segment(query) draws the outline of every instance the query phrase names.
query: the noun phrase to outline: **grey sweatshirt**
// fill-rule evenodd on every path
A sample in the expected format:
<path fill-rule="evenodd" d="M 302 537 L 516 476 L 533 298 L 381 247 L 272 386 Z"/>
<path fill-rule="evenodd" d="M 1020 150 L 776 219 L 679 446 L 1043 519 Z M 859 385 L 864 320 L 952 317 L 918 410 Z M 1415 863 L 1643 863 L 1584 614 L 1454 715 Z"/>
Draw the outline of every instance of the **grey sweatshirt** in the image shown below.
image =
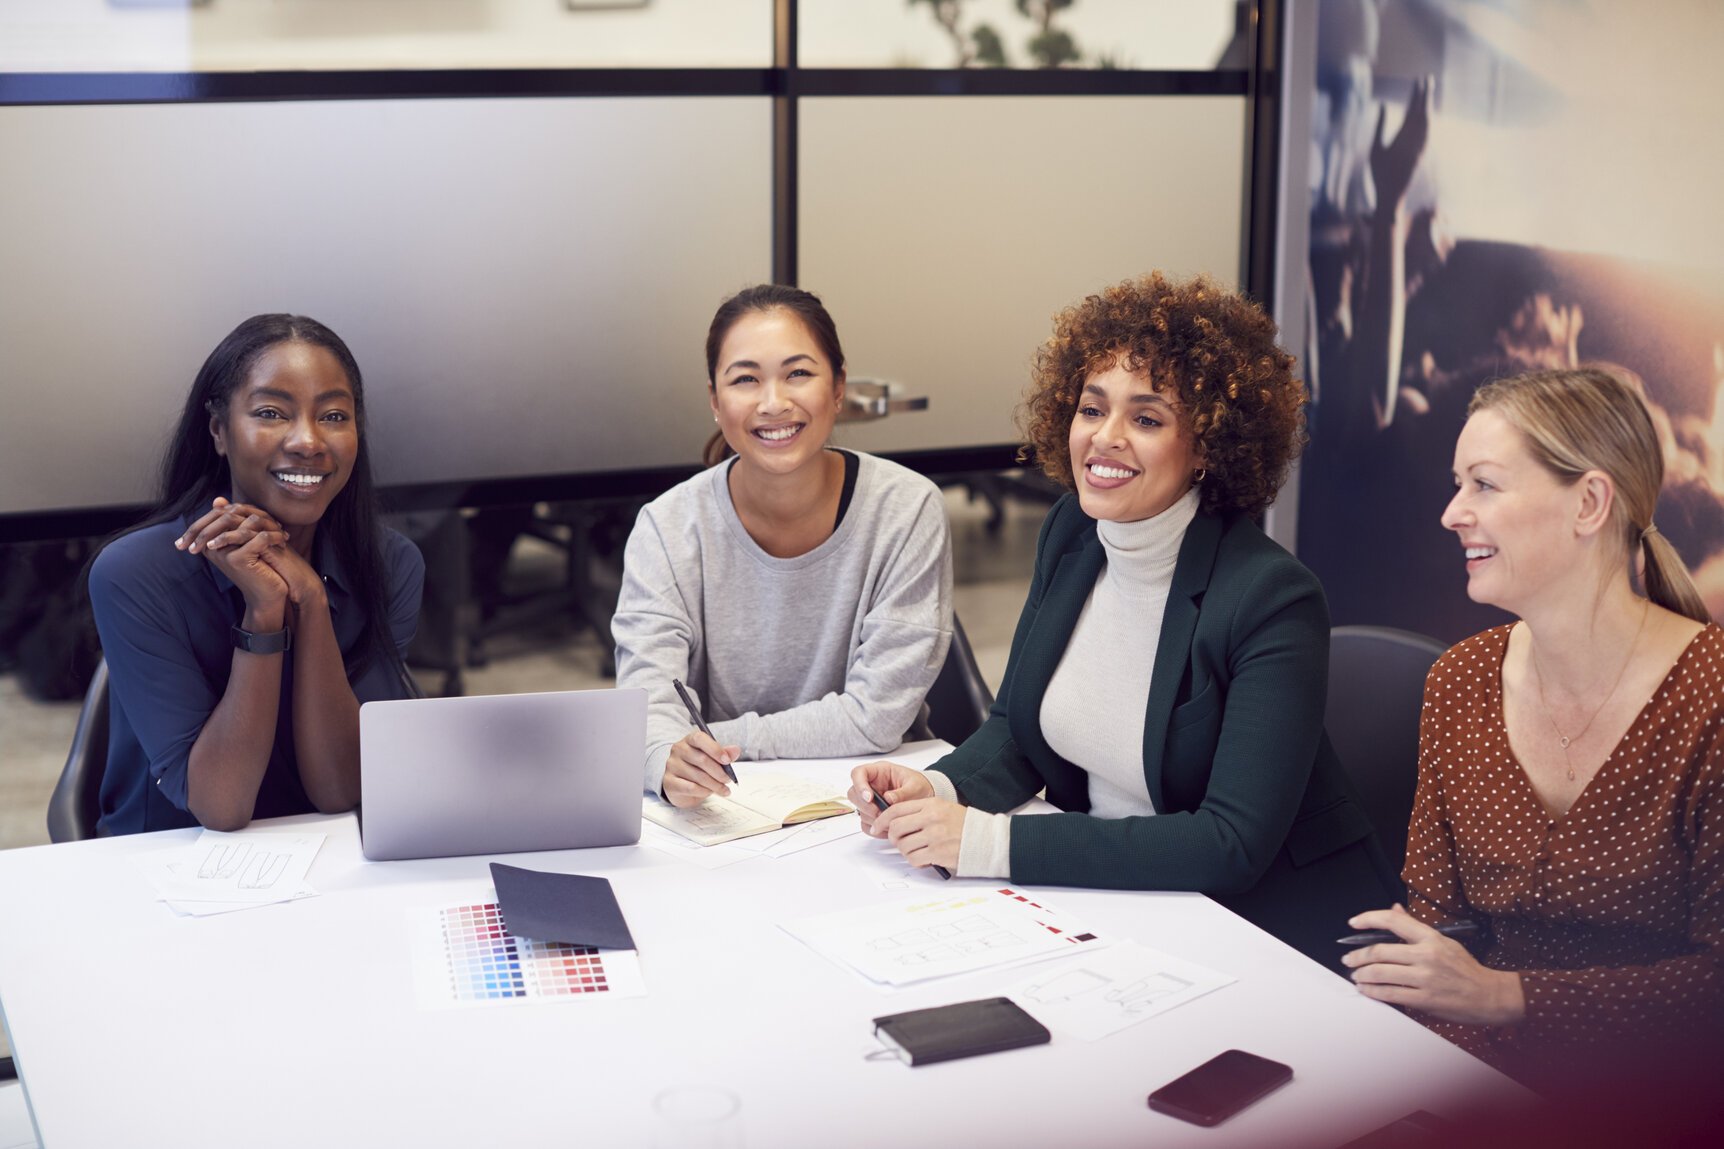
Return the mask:
<path fill-rule="evenodd" d="M 949 528 L 941 496 L 932 482 L 897 464 L 860 453 L 853 500 L 834 534 L 807 554 L 783 560 L 769 555 L 751 539 L 735 513 L 726 479 L 731 463 L 715 466 L 678 485 L 643 508 L 627 543 L 623 584 L 612 626 L 617 647 L 618 685 L 647 690 L 646 790 L 658 792 L 670 748 L 693 728 L 671 680 L 688 684 L 720 744 L 740 746 L 744 759 L 832 757 L 882 752 L 897 746 L 918 715 L 950 642 L 952 577 Z"/>

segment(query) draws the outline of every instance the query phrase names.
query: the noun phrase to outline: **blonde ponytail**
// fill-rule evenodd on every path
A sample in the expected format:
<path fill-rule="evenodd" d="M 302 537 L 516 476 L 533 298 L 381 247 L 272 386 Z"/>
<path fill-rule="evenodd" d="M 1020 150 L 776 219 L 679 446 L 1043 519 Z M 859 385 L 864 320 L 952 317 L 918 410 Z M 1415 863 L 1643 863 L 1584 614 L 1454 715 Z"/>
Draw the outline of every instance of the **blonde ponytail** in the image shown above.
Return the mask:
<path fill-rule="evenodd" d="M 1681 557 L 1654 524 L 1649 524 L 1642 533 L 1641 543 L 1644 560 L 1643 581 L 1649 599 L 1656 604 L 1701 623 L 1710 623 L 1712 619 L 1707 607 Z"/>

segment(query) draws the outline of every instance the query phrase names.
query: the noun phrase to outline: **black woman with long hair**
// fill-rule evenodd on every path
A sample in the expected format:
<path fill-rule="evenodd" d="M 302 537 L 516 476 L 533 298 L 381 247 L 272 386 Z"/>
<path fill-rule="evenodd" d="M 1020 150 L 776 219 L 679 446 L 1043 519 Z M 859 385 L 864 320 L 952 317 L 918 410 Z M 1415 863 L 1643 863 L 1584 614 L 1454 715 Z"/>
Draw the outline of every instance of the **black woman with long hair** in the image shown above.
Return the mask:
<path fill-rule="evenodd" d="M 143 523 L 109 542 L 90 566 L 89 589 L 111 681 L 109 758 L 101 787 L 101 833 L 120 834 L 190 826 L 235 830 L 255 818 L 352 809 L 360 798 L 358 708 L 363 701 L 404 696 L 410 691 L 402 658 L 416 628 L 424 561 L 408 539 L 382 526 L 367 453 L 362 375 L 349 349 L 332 330 L 306 317 L 271 313 L 246 319 L 217 346 L 199 370 L 163 462 L 159 506 Z"/>

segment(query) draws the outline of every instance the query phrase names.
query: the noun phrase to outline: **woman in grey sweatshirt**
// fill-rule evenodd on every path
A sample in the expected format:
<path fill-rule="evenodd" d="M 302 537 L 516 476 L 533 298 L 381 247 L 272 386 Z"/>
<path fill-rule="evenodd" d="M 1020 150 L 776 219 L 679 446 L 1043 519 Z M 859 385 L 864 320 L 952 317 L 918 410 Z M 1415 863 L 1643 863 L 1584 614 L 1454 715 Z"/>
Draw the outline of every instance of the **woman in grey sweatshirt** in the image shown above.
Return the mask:
<path fill-rule="evenodd" d="M 729 791 L 723 766 L 738 759 L 845 756 L 881 752 L 896 746 L 922 712 L 924 697 L 942 665 L 952 632 L 950 534 L 941 496 L 932 482 L 892 462 L 826 446 L 844 394 L 844 358 L 833 322 L 818 298 L 796 288 L 761 284 L 721 304 L 706 342 L 711 406 L 719 429 L 707 449 L 708 468 L 644 507 L 627 543 L 623 586 L 613 623 L 620 686 L 648 690 L 646 788 L 683 807 Z M 711 727 L 712 738 L 694 730 L 672 680 L 688 684 Z"/>

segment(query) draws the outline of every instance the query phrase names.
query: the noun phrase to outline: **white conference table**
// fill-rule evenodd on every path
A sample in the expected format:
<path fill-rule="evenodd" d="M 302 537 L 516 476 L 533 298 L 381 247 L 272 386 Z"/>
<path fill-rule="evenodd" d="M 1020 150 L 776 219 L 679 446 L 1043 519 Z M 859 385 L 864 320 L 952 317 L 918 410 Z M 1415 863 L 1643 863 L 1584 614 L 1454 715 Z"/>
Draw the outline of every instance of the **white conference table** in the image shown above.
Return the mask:
<path fill-rule="evenodd" d="M 641 846 L 507 856 L 517 866 L 609 877 L 638 945 L 647 996 L 430 1011 L 415 1004 L 408 908 L 447 906 L 489 891 L 488 857 L 376 863 L 363 860 L 355 816 L 302 816 L 254 824 L 263 831 L 308 826 L 329 835 L 308 876 L 321 896 L 209 917 L 178 917 L 157 899 L 132 856 L 196 838 L 191 830 L 0 852 L 0 1004 L 44 1149 L 83 1146 L 651 1145 L 654 1097 L 672 1085 L 720 1086 L 740 1098 L 742 1142 L 752 1149 L 815 1146 L 1258 1146 L 1337 1145 L 1418 1109 L 1452 1117 L 1480 1103 L 1517 1103 L 1527 1095 L 1509 1080 L 1201 895 L 1036 888 L 1046 902 L 1116 940 L 1128 938 L 1235 976 L 1236 983 L 1094 1043 L 1056 1033 L 1048 1045 L 913 1069 L 893 1059 L 867 1061 L 875 1015 L 1000 994 L 1031 976 L 1030 967 L 988 970 L 893 991 L 878 989 L 792 938 L 777 923 L 810 914 L 983 885 L 909 870 L 888 846 L 858 834 L 780 858 L 759 856 L 714 870 L 690 863 L 685 851 Z M 1201 1129 L 1147 1109 L 1148 1092 L 1232 1046 L 1291 1064 L 1294 1081 L 1218 1127 Z M 840 765 L 769 763 L 761 768 L 839 780 Z M 929 751 L 898 760 L 930 763 Z"/>

